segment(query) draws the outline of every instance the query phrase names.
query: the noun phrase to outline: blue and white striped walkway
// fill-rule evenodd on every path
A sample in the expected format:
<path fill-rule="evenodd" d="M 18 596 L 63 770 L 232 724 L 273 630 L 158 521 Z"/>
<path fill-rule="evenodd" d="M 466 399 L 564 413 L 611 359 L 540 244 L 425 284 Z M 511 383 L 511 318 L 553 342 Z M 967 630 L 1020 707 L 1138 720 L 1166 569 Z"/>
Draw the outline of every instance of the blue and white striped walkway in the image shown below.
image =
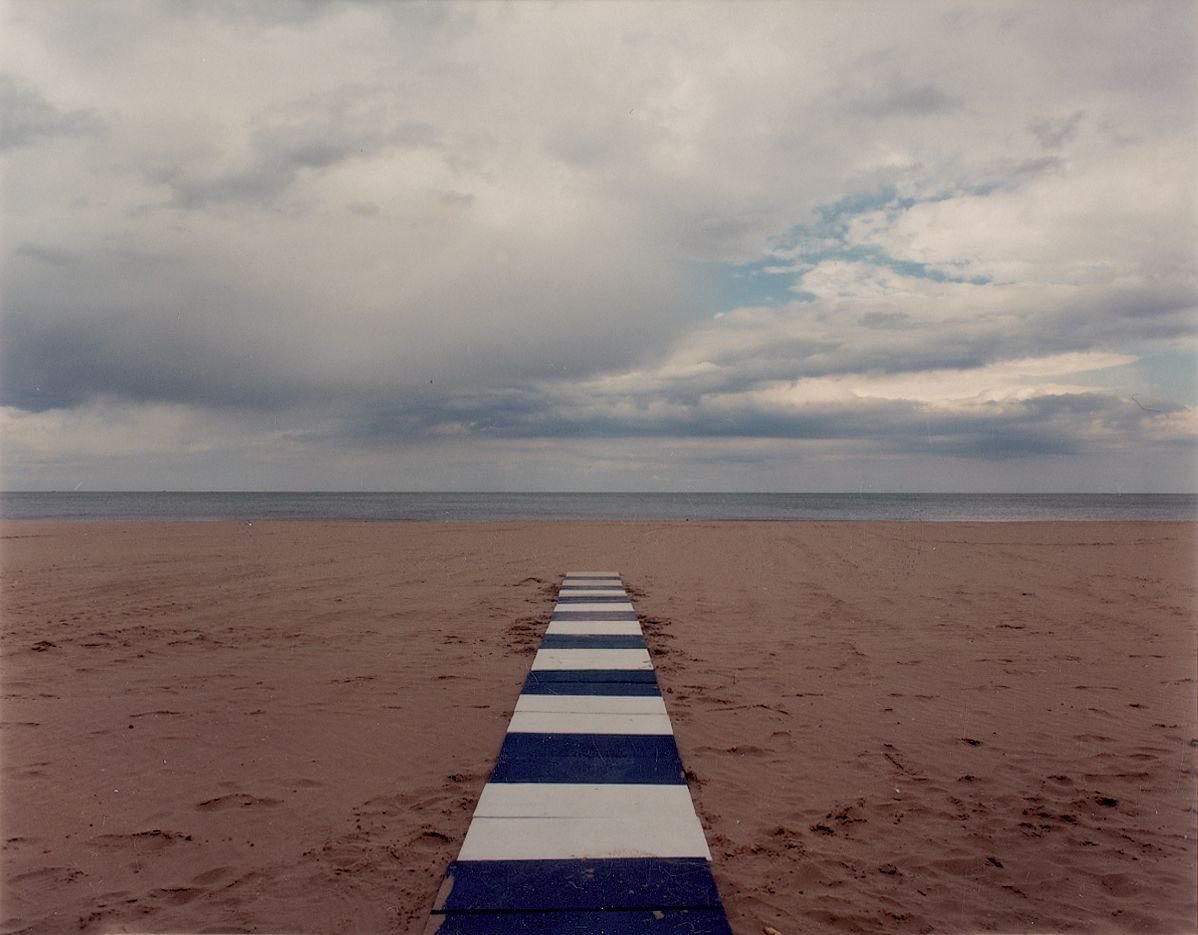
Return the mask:
<path fill-rule="evenodd" d="M 711 873 L 709 851 L 689 793 L 671 725 L 635 611 L 616 572 L 571 572 L 566 575 L 543 642 L 535 657 L 489 782 L 485 785 L 457 859 L 449 867 L 429 920 L 428 935 L 627 935 L 644 932 L 698 935 L 731 935 Z"/>

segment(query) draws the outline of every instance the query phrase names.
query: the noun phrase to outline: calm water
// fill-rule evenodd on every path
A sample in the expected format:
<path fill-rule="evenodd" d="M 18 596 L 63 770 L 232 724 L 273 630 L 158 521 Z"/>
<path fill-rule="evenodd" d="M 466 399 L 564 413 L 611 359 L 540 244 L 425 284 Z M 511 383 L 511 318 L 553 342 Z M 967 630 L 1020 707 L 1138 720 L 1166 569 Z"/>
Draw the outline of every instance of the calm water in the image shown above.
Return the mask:
<path fill-rule="evenodd" d="M 292 519 L 475 521 L 539 520 L 884 520 L 889 521 L 1198 520 L 1198 494 L 767 494 L 597 493 L 304 493 L 54 492 L 0 494 L 0 514 L 3 518 L 92 520 L 113 519 L 245 520 Z"/>

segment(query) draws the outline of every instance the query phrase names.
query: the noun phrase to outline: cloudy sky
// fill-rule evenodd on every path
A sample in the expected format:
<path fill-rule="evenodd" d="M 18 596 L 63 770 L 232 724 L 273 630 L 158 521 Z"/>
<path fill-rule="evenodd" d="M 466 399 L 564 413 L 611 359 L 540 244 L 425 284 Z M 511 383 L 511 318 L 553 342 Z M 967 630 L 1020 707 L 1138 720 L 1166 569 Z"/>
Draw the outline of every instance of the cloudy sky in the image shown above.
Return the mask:
<path fill-rule="evenodd" d="M 1196 356 L 1196 6 L 1188 2 L 605 3 L 69 2 L 0 2 L 0 265 L 0 486 L 8 489 L 981 490 L 1181 491 L 1198 488 Z"/>

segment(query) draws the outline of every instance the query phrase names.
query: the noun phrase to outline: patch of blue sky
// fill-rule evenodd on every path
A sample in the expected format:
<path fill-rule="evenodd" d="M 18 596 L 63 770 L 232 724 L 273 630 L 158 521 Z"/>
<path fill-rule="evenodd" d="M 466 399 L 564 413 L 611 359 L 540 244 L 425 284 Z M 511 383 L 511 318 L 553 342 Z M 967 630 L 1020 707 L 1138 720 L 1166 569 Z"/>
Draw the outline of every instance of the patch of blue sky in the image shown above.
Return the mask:
<path fill-rule="evenodd" d="M 817 299 L 817 295 L 802 288 L 802 275 L 823 261 L 845 261 L 885 268 L 906 277 L 944 283 L 988 284 L 992 279 L 982 276 L 958 276 L 917 261 L 899 259 L 872 245 L 850 244 L 848 240 L 850 223 L 854 217 L 874 211 L 904 211 L 920 201 L 939 200 L 947 195 L 918 199 L 901 197 L 894 186 L 885 186 L 871 191 L 851 194 L 814 208 L 814 223 L 795 225 L 773 239 L 773 249 L 762 258 L 745 263 L 692 263 L 692 273 L 706 277 L 713 312 L 721 312 L 742 307 L 772 307 L 796 301 L 809 302 Z"/>
<path fill-rule="evenodd" d="M 984 276 L 956 276 L 920 262 L 894 258 L 878 248 L 863 246 L 830 247 L 825 244 L 808 252 L 803 250 L 796 257 L 768 256 L 763 259 L 744 264 L 714 264 L 723 272 L 717 279 L 716 301 L 723 309 L 752 306 L 773 306 L 794 301 L 814 301 L 818 296 L 802 288 L 802 275 L 822 262 L 842 261 L 889 269 L 905 277 L 940 283 L 963 283 L 986 286 L 992 279 Z"/>
<path fill-rule="evenodd" d="M 813 212 L 817 219 L 816 223 L 795 225 L 784 233 L 774 238 L 774 254 L 781 256 L 792 257 L 810 250 L 812 245 L 824 245 L 830 243 L 845 245 L 851 219 L 859 215 L 882 210 L 903 210 L 915 202 L 900 198 L 892 186 L 872 192 L 848 195 L 829 203 L 817 206 Z"/>
<path fill-rule="evenodd" d="M 725 268 L 720 280 L 719 302 L 723 309 L 746 307 L 775 306 L 795 301 L 814 300 L 816 295 L 796 289 L 797 273 L 786 260 L 771 256 L 764 259 L 746 264 L 719 264 Z"/>
<path fill-rule="evenodd" d="M 897 189 L 892 186 L 885 186 L 874 191 L 850 194 L 827 204 L 817 206 L 813 211 L 820 220 L 820 226 L 834 226 L 844 218 L 885 208 L 898 208 L 909 207 L 916 202 L 910 199 L 900 199 Z"/>
<path fill-rule="evenodd" d="M 1133 357 L 1131 361 L 1060 376 L 1059 382 L 1083 384 L 1129 400 L 1150 411 L 1171 411 L 1178 406 L 1198 406 L 1198 357 L 1183 350 L 1165 350 L 1152 346 L 1138 346 L 1134 344 L 1116 349 Z"/>
<path fill-rule="evenodd" d="M 861 256 L 852 256 L 856 251 L 851 249 L 846 251 L 844 258 L 886 267 L 904 276 L 911 278 L 925 279 L 936 282 L 962 283 L 976 285 L 986 285 L 993 281 L 990 276 L 954 276 L 920 262 L 896 259 L 879 250 L 873 249 L 865 249 Z"/>
<path fill-rule="evenodd" d="M 748 263 L 735 263 L 684 261 L 687 275 L 701 283 L 701 292 L 708 300 L 700 311 L 706 316 L 723 313 L 737 308 L 758 307 L 775 307 L 792 302 L 815 299 L 814 295 L 795 290 L 797 275 L 791 262 L 772 256 Z"/>
<path fill-rule="evenodd" d="M 1130 398 L 1135 398 L 1141 405 L 1150 406 L 1162 400 L 1186 406 L 1198 406 L 1198 355 L 1189 350 L 1154 347 L 1138 348 L 1134 346 L 1122 350 L 1139 358 L 1134 363 L 1094 374 L 1092 382 L 1106 386 Z"/>

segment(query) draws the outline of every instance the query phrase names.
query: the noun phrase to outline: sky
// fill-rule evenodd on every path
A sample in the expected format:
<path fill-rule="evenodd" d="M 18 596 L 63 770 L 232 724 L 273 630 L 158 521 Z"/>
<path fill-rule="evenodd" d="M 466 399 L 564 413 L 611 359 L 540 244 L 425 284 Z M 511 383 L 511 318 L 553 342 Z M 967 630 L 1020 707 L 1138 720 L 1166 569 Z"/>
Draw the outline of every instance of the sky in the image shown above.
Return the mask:
<path fill-rule="evenodd" d="M 1164 492 L 1198 490 L 1198 342 L 1196 338 L 1198 6 L 1191 2 L 599 3 L 177 2 L 0 0 L 0 488 L 12 490 L 514 490 Z"/>

